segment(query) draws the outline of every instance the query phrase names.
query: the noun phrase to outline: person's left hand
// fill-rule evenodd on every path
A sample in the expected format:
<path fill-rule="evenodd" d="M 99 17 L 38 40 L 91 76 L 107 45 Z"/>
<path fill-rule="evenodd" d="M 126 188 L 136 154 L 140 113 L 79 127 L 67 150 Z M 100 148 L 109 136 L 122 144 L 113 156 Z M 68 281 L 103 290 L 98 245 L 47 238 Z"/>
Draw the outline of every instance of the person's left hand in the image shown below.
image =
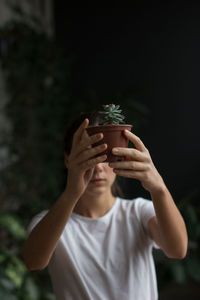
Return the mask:
<path fill-rule="evenodd" d="M 124 130 L 124 135 L 134 144 L 136 149 L 132 148 L 123 148 L 117 147 L 112 149 L 112 153 L 118 156 L 124 156 L 126 160 L 122 161 L 109 163 L 109 165 L 117 175 L 130 178 L 138 179 L 141 183 L 144 188 L 151 193 L 158 191 L 165 186 L 164 182 L 154 165 L 148 150 L 144 145 L 140 138 L 128 130 Z"/>

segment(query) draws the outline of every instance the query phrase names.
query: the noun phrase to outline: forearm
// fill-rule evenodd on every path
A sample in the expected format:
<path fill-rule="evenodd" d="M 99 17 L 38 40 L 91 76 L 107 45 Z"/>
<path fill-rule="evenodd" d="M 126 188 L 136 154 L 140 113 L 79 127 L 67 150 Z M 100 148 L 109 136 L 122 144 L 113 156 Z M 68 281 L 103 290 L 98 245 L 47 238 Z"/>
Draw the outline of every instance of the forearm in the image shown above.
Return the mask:
<path fill-rule="evenodd" d="M 26 242 L 24 249 L 24 260 L 26 264 L 27 268 L 31 270 L 42 269 L 46 267 L 56 247 L 58 241 L 71 214 L 75 205 L 77 201 L 66 189 L 58 199 L 54 205 L 41 221 L 37 224 L 30 234 Z"/>
<path fill-rule="evenodd" d="M 153 202 L 156 214 L 158 225 L 160 237 L 161 245 L 165 253 L 170 257 L 184 257 L 187 251 L 188 238 L 185 223 L 172 197 L 164 183 L 161 188 L 156 191 L 152 192 L 151 195 Z"/>
<path fill-rule="evenodd" d="M 109 164 L 118 175 L 139 180 L 144 188 L 151 194 L 156 214 L 156 218 L 151 218 L 148 223 L 148 228 L 150 235 L 161 247 L 168 256 L 180 258 L 185 256 L 187 249 L 187 245 L 188 241 L 186 227 L 183 219 L 160 175 L 154 165 L 149 152 L 139 137 L 129 131 L 125 130 L 124 133 L 127 138 L 134 144 L 136 149 L 128 148 L 113 148 L 111 153 L 128 158 L 124 161 L 116 162 Z"/>

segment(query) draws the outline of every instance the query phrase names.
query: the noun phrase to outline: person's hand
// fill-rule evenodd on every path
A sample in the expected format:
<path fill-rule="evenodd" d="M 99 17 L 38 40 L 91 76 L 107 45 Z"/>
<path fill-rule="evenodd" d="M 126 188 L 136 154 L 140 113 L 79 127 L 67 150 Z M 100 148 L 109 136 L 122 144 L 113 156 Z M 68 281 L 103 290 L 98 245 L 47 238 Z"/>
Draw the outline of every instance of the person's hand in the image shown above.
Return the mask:
<path fill-rule="evenodd" d="M 131 132 L 125 129 L 124 134 L 134 145 L 136 149 L 132 148 L 123 148 L 117 147 L 112 149 L 112 153 L 118 156 L 125 156 L 125 161 L 114 162 L 109 164 L 109 165 L 117 175 L 118 175 L 139 180 L 144 188 L 151 193 L 158 191 L 165 185 L 162 178 L 155 167 L 153 163 L 150 155 L 148 149 L 144 145 L 140 138 Z"/>
<path fill-rule="evenodd" d="M 89 125 L 89 120 L 85 119 L 77 130 L 74 134 L 72 144 L 70 155 L 66 157 L 65 164 L 68 170 L 67 185 L 66 187 L 78 200 L 84 192 L 93 174 L 94 168 L 97 164 L 102 162 L 106 160 L 107 156 L 105 155 L 100 155 L 94 158 L 95 155 L 99 154 L 107 149 L 107 145 L 103 144 L 92 148 L 92 144 L 93 144 L 99 141 L 103 138 L 103 134 L 101 133 L 95 135 L 89 136 L 88 135 L 85 129 Z"/>

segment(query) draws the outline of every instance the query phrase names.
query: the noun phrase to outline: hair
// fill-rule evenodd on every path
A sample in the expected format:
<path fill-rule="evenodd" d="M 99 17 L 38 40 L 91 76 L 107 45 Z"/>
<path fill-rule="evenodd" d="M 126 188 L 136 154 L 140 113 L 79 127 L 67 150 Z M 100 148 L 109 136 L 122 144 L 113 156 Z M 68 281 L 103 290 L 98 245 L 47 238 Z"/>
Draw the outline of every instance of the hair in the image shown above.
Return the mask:
<path fill-rule="evenodd" d="M 63 140 L 64 146 L 64 153 L 67 155 L 69 155 L 71 151 L 73 136 L 75 132 L 79 127 L 84 120 L 85 118 L 89 119 L 89 124 L 92 125 L 98 125 L 99 123 L 99 116 L 98 111 L 92 111 L 94 112 L 83 113 L 83 112 L 69 123 L 67 125 L 65 129 L 64 138 L 64 142 Z M 124 197 L 123 193 L 118 181 L 118 176 L 116 176 L 116 178 L 113 184 L 112 183 L 111 191 L 114 197 Z"/>

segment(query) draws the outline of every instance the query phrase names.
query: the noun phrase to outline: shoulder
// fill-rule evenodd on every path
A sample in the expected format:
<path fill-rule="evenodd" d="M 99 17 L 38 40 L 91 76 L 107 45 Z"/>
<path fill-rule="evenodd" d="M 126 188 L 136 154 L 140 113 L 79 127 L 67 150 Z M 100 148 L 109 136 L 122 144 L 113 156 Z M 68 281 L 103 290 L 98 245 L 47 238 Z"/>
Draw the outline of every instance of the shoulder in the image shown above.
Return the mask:
<path fill-rule="evenodd" d="M 145 209 L 148 209 L 153 207 L 153 204 L 151 200 L 150 199 L 146 199 L 141 197 L 139 197 L 134 200 L 134 204 L 136 209 L 141 211 Z"/>
<path fill-rule="evenodd" d="M 48 212 L 48 210 L 45 210 L 35 215 L 31 220 L 28 226 L 27 230 L 27 234 L 31 234 L 30 233 L 33 229 L 40 221 Z"/>
<path fill-rule="evenodd" d="M 125 213 L 135 214 L 139 215 L 141 211 L 145 206 L 151 205 L 151 201 L 140 197 L 136 198 L 130 199 L 121 198 L 118 198 L 119 205 L 119 209 L 123 211 L 124 210 L 127 212 Z"/>
<path fill-rule="evenodd" d="M 152 205 L 152 201 L 147 199 L 145 199 L 141 197 L 136 197 L 138 198 L 128 199 L 122 198 L 118 198 L 119 202 L 119 206 L 126 208 L 128 207 L 136 209 L 146 206 Z"/>
<path fill-rule="evenodd" d="M 147 221 L 153 216 L 155 215 L 154 207 L 152 202 L 151 200 L 140 197 L 136 197 L 138 198 L 130 199 L 125 199 L 119 198 L 119 206 L 121 211 L 126 211 L 126 215 L 135 216 L 138 220 L 146 225 Z"/>

